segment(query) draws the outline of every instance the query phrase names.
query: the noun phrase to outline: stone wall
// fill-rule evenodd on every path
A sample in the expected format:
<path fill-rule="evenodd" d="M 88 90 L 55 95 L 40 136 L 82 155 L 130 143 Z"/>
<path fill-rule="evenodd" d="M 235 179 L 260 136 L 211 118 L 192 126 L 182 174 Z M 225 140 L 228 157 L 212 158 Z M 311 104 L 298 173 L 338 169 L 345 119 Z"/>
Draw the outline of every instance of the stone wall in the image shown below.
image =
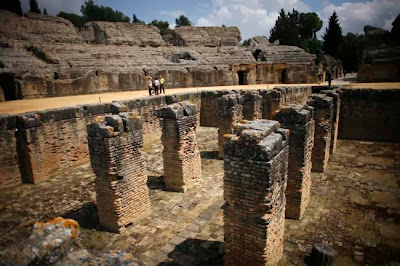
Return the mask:
<path fill-rule="evenodd" d="M 287 177 L 288 151 L 288 131 L 279 129 L 279 123 L 275 121 L 259 120 L 237 125 L 237 134 L 228 136 L 224 147 L 225 158 L 224 163 L 225 176 L 224 181 L 224 197 L 225 201 L 224 214 L 225 250 L 224 265 L 277 265 L 283 254 L 283 245 L 285 210 L 285 193 Z"/>
<path fill-rule="evenodd" d="M 305 107 L 300 105 L 292 105 L 282 108 L 275 116 L 275 120 L 279 121 L 282 128 L 290 129 L 289 140 L 288 175 L 288 180 L 285 194 L 286 198 L 286 218 L 297 219 L 301 219 L 302 216 L 310 200 L 311 176 L 312 161 L 311 159 L 314 140 L 315 123 L 313 117 L 313 109 L 309 107 Z"/>
<path fill-rule="evenodd" d="M 255 92 L 248 92 L 243 95 L 244 102 L 243 105 L 243 118 L 246 120 L 250 120 L 250 121 L 254 120 L 258 120 L 262 118 L 262 98 L 257 91 Z"/>
<path fill-rule="evenodd" d="M 149 213 L 150 203 L 149 191 L 147 185 L 147 179 L 145 163 L 142 153 L 143 142 L 140 118 L 131 113 L 120 113 L 120 115 L 111 115 L 103 117 L 99 117 L 92 123 L 88 127 L 88 142 L 90 153 L 91 166 L 96 176 L 95 187 L 100 225 L 114 232 L 123 232 L 127 226 L 131 225 L 144 216 Z"/>
<path fill-rule="evenodd" d="M 0 176 L 0 188 L 7 188 L 15 186 L 21 184 L 21 175 L 19 169 L 17 149 L 17 142 L 15 136 L 17 125 L 17 117 L 8 115 L 0 115 L 0 151 L 1 149 L 0 158 L 0 163 L 1 167 Z"/>
<path fill-rule="evenodd" d="M 334 103 L 333 108 L 332 128 L 331 139 L 330 150 L 330 154 L 332 154 L 336 151 L 336 147 L 338 135 L 339 126 L 340 110 L 341 102 L 340 95 L 340 91 L 338 90 L 322 90 L 321 93 L 326 95 L 332 98 Z"/>
<path fill-rule="evenodd" d="M 324 172 L 329 160 L 331 139 L 332 130 L 333 108 L 333 99 L 329 97 L 324 94 L 312 94 L 306 103 L 314 108 L 315 131 L 314 140 L 314 147 L 312 153 L 312 172 Z"/>
<path fill-rule="evenodd" d="M 162 135 L 161 139 L 164 147 L 163 152 L 164 174 L 165 185 L 168 190 L 179 192 L 185 192 L 192 187 L 195 183 L 199 181 L 201 177 L 201 162 L 200 153 L 197 146 L 196 132 L 197 122 L 197 110 L 196 105 L 183 103 L 177 103 L 169 105 L 157 110 L 157 116 L 162 119 Z"/>
<path fill-rule="evenodd" d="M 186 26 L 183 26 L 175 28 L 173 39 L 169 42 L 175 45 L 196 46 L 206 46 L 210 47 L 229 46 L 240 46 L 241 36 L 239 29 L 236 27 L 200 27 Z"/>
<path fill-rule="evenodd" d="M 41 112 L 24 114 L 20 118 L 18 136 L 22 176 L 25 182 L 33 183 L 47 177 L 57 171 L 65 169 L 88 161 L 88 151 L 86 137 L 86 120 L 83 113 L 83 109 L 79 107 L 72 107 L 70 108 L 55 109 Z"/>
<path fill-rule="evenodd" d="M 373 141 L 396 142 L 400 142 L 400 110 L 399 106 L 400 98 L 400 90 L 392 89 L 343 89 L 341 96 L 341 108 L 339 126 L 339 133 L 338 137 L 341 139 L 351 139 Z"/>

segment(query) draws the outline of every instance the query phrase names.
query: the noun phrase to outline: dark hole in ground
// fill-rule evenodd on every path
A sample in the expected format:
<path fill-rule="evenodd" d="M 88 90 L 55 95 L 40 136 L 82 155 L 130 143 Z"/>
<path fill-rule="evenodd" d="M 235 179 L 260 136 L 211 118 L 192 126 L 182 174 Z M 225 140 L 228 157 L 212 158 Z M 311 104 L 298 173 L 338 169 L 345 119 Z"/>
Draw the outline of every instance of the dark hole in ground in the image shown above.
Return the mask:
<path fill-rule="evenodd" d="M 219 159 L 218 155 L 218 151 L 200 151 L 200 155 L 202 159 Z"/>
<path fill-rule="evenodd" d="M 224 243 L 219 241 L 213 241 L 194 239 L 190 238 L 175 247 L 176 248 L 167 255 L 174 261 L 169 262 L 165 262 L 158 264 L 159 266 L 170 265 L 214 265 L 216 266 L 223 265 Z"/>
<path fill-rule="evenodd" d="M 150 190 L 165 190 L 165 186 L 164 177 L 162 176 L 150 176 L 149 174 L 147 181 L 147 185 Z"/>
<path fill-rule="evenodd" d="M 97 205 L 96 204 L 91 202 L 88 202 L 83 204 L 83 206 L 79 209 L 69 211 L 63 215 L 62 216 L 63 218 L 67 218 L 76 220 L 82 228 L 87 229 L 98 229 L 99 225 L 99 221 Z"/>

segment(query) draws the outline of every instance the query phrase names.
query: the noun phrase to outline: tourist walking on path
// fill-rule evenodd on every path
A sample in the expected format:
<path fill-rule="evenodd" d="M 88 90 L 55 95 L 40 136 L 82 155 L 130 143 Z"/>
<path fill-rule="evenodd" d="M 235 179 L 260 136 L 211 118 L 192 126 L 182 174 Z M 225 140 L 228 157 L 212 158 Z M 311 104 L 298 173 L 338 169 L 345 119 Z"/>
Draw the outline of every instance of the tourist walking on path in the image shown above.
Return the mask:
<path fill-rule="evenodd" d="M 161 94 L 161 90 L 159 89 L 160 87 L 160 81 L 157 79 L 159 78 L 155 78 L 154 84 L 155 88 L 154 88 L 157 96 L 158 95 L 160 91 Z"/>
<path fill-rule="evenodd" d="M 318 84 L 322 84 L 321 83 L 323 80 L 323 75 L 321 71 L 318 76 Z"/>
<path fill-rule="evenodd" d="M 161 89 L 165 95 L 165 91 L 164 84 L 165 80 L 160 74 L 160 95 L 161 93 Z"/>
<path fill-rule="evenodd" d="M 148 80 L 148 85 L 149 95 L 151 96 L 152 95 L 153 85 L 152 79 L 150 76 Z"/>
<path fill-rule="evenodd" d="M 330 70 L 327 72 L 328 85 L 330 88 L 332 79 L 332 74 Z"/>

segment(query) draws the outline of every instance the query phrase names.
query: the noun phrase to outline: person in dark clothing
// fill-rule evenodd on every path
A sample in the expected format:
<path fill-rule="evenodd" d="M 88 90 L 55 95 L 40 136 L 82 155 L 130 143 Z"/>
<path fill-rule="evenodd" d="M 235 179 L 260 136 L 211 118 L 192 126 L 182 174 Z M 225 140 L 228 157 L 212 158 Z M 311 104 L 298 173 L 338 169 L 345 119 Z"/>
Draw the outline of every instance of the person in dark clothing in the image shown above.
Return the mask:
<path fill-rule="evenodd" d="M 331 71 L 328 71 L 326 75 L 327 75 L 328 85 L 330 88 L 332 79 L 332 75 Z"/>

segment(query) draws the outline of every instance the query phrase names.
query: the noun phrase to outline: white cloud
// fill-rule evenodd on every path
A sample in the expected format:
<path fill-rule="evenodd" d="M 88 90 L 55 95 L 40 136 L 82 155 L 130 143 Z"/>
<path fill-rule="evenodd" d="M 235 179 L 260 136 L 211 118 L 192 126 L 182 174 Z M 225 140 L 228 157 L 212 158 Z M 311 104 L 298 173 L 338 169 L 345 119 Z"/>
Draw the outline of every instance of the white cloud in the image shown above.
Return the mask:
<path fill-rule="evenodd" d="M 388 30 L 392 28 L 391 24 L 400 12 L 400 4 L 398 0 L 373 0 L 373 1 L 353 3 L 347 2 L 336 6 L 332 4 L 327 5 L 324 9 L 318 12 L 324 23 L 324 27 L 318 34 L 323 35 L 328 24 L 329 18 L 335 9 L 338 16 L 340 24 L 342 28 L 343 34 L 347 34 L 347 32 L 362 33 L 365 25 L 369 25 L 378 27 L 382 27 Z"/>
<path fill-rule="evenodd" d="M 268 36 L 270 30 L 274 25 L 279 13 L 280 9 L 284 8 L 286 12 L 291 11 L 293 8 L 301 12 L 307 12 L 311 10 L 306 4 L 299 0 L 270 0 L 266 1 L 256 0 L 212 0 L 212 10 L 209 15 L 201 17 L 197 20 L 196 26 L 220 26 L 224 24 L 228 26 L 238 26 L 241 31 L 243 40 L 258 35 L 264 35 Z"/>

